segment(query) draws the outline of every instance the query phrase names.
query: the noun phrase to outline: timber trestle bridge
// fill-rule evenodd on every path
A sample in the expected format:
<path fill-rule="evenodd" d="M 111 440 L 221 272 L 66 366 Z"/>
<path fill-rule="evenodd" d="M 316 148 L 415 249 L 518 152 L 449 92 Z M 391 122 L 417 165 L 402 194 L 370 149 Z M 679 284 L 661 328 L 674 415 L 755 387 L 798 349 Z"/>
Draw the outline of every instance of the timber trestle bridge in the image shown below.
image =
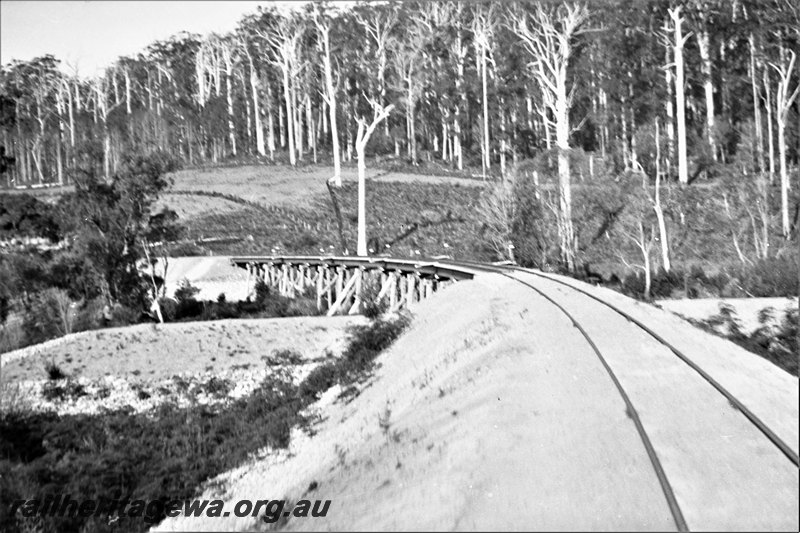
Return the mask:
<path fill-rule="evenodd" d="M 486 267 L 478 264 L 466 264 L 437 260 L 404 259 L 380 257 L 326 256 L 244 256 L 231 258 L 232 264 L 248 271 L 248 287 L 252 287 L 258 278 L 283 296 L 290 297 L 315 292 L 318 310 L 326 309 L 327 316 L 338 314 L 358 314 L 361 309 L 362 290 L 368 284 L 379 289 L 377 299 L 387 299 L 390 312 L 409 308 L 441 289 L 458 281 L 472 279 L 477 273 L 486 272 Z"/>

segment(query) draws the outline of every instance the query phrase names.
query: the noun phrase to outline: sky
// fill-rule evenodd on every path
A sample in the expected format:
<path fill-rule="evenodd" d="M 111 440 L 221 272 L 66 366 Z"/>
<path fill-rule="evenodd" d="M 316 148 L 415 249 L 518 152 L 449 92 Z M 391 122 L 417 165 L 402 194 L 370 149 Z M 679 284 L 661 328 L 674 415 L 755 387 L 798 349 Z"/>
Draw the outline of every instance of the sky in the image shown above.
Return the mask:
<path fill-rule="evenodd" d="M 272 3 L 267 1 L 169 1 L 161 0 L 139 1 L 101 0 L 46 1 L 38 0 L 0 0 L 0 64 L 5 65 L 14 59 L 27 60 L 50 53 L 62 61 L 62 68 L 69 73 L 76 66 L 80 76 L 85 77 L 94 75 L 122 55 L 134 55 L 156 40 L 162 40 L 183 30 L 203 34 L 213 31 L 223 33 L 233 29 L 244 14 L 256 11 L 257 6 Z M 287 6 L 292 2 L 271 2 Z"/>

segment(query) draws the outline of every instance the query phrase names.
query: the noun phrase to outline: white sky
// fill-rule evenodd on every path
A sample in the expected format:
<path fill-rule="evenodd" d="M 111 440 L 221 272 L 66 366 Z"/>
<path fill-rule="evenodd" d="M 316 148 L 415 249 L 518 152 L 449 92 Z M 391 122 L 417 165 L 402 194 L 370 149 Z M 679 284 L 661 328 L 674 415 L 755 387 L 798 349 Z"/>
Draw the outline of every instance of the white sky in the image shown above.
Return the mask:
<path fill-rule="evenodd" d="M 277 4 L 283 6 L 301 5 L 303 3 L 258 1 L 120 1 L 116 0 L 82 1 L 0 0 L 0 64 L 5 65 L 14 59 L 27 60 L 50 53 L 62 61 L 62 69 L 70 71 L 66 63 L 77 66 L 80 76 L 90 76 L 111 63 L 119 56 L 134 55 L 156 40 L 162 40 L 183 30 L 203 34 L 213 31 L 223 33 L 234 28 L 244 14 L 255 12 L 259 5 Z"/>

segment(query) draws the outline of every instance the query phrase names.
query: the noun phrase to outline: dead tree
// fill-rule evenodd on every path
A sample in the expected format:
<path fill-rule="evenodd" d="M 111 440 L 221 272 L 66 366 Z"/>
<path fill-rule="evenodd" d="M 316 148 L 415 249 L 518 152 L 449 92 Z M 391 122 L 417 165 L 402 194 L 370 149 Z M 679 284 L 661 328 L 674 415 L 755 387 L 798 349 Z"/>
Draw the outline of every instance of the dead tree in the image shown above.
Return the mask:
<path fill-rule="evenodd" d="M 374 99 L 367 98 L 373 110 L 372 122 L 367 125 L 367 119 L 361 115 L 357 119 L 358 125 L 356 143 L 356 150 L 358 161 L 358 229 L 357 252 L 358 256 L 367 256 L 366 224 L 365 217 L 365 185 L 366 173 L 365 150 L 367 144 L 376 127 L 385 119 L 387 119 L 394 107 L 393 103 L 392 105 L 384 106 Z"/>
<path fill-rule="evenodd" d="M 334 169 L 334 174 L 330 180 L 331 184 L 340 188 L 342 184 L 341 175 L 341 157 L 337 119 L 337 102 L 336 98 L 337 86 L 334 85 L 331 58 L 330 33 L 330 22 L 317 8 L 314 13 L 314 22 L 317 32 L 319 50 L 322 56 L 323 68 L 325 76 L 325 93 L 321 95 L 328 107 L 329 111 Z"/>
<path fill-rule="evenodd" d="M 260 156 L 266 156 L 266 150 L 264 138 L 264 134 L 261 116 L 261 109 L 259 96 L 260 82 L 257 69 L 255 67 L 253 59 L 253 55 L 249 48 L 249 44 L 245 38 L 239 40 L 239 48 L 244 52 L 250 73 L 249 78 L 253 108 L 254 124 L 256 135 L 256 145 L 257 151 Z"/>
<path fill-rule="evenodd" d="M 526 13 L 519 13 L 510 20 L 513 29 L 532 58 L 530 66 L 532 74 L 539 84 L 544 105 L 554 117 L 552 124 L 555 129 L 558 152 L 559 203 L 560 209 L 558 220 L 561 259 L 571 273 L 575 267 L 576 244 L 573 226 L 569 158 L 569 141 L 570 129 L 569 116 L 574 88 L 568 90 L 567 73 L 573 40 L 580 32 L 580 26 L 587 20 L 589 13 L 585 7 L 565 4 L 554 11 L 548 12 L 538 5 L 530 21 Z"/>
<path fill-rule="evenodd" d="M 361 24 L 370 40 L 375 47 L 375 54 L 377 62 L 377 79 L 378 85 L 377 89 L 380 96 L 380 101 L 381 105 L 387 105 L 386 98 L 386 74 L 388 63 L 388 59 L 387 50 L 391 33 L 397 23 L 398 19 L 396 10 L 392 9 L 379 9 L 374 11 L 372 16 L 368 18 L 360 14 L 356 17 L 360 25 Z M 388 124 L 388 120 L 384 124 L 384 135 L 389 136 Z"/>
<path fill-rule="evenodd" d="M 233 79 L 234 57 L 234 49 L 230 42 L 226 39 L 219 39 L 218 45 L 224 65 L 225 76 L 228 132 L 232 155 L 237 156 L 237 150 L 233 106 Z"/>
<path fill-rule="evenodd" d="M 108 123 L 108 118 L 111 111 L 122 103 L 119 101 L 113 105 L 108 102 L 109 82 L 109 70 L 102 75 L 94 79 L 92 83 L 94 92 L 95 104 L 95 108 L 100 119 L 103 133 L 103 165 L 104 177 L 106 181 L 110 181 L 110 158 L 111 144 L 110 131 Z"/>
<path fill-rule="evenodd" d="M 281 17 L 275 26 L 264 32 L 260 32 L 260 36 L 271 46 L 271 63 L 279 68 L 282 74 L 285 104 L 286 126 L 290 159 L 290 164 L 295 167 L 297 160 L 296 148 L 295 97 L 294 76 L 297 70 L 298 50 L 304 29 L 297 21 L 286 17 Z"/>
<path fill-rule="evenodd" d="M 699 24 L 700 26 L 697 36 L 697 41 L 701 59 L 701 63 L 705 101 L 706 119 L 706 133 L 713 159 L 717 161 L 716 133 L 714 109 L 712 72 L 711 43 L 710 33 L 708 29 L 707 15 L 705 13 L 706 9 L 702 7 Z"/>
<path fill-rule="evenodd" d="M 483 116 L 481 149 L 482 153 L 482 167 L 484 180 L 491 167 L 488 107 L 487 80 L 487 57 L 492 47 L 492 41 L 498 22 L 497 3 L 490 3 L 487 9 L 481 4 L 476 5 L 473 17 L 472 30 L 476 54 L 476 67 L 481 74 L 482 88 L 482 102 Z"/>
<path fill-rule="evenodd" d="M 784 61 L 780 66 L 773 63 L 769 64 L 778 74 L 778 81 L 776 93 L 776 118 L 778 130 L 778 145 L 781 185 L 781 209 L 782 231 L 784 238 L 788 240 L 790 236 L 790 229 L 788 199 L 788 191 L 790 187 L 787 165 L 786 142 L 786 124 L 790 109 L 800 93 L 800 82 L 790 94 L 790 84 L 796 60 L 796 53 L 790 49 L 790 58 L 787 65 Z"/>
<path fill-rule="evenodd" d="M 691 33 L 682 36 L 682 25 L 684 18 L 680 16 L 681 5 L 667 11 L 673 23 L 673 44 L 675 75 L 675 87 L 678 142 L 678 165 L 679 183 L 688 184 L 688 170 L 685 113 L 684 73 L 683 48 Z"/>

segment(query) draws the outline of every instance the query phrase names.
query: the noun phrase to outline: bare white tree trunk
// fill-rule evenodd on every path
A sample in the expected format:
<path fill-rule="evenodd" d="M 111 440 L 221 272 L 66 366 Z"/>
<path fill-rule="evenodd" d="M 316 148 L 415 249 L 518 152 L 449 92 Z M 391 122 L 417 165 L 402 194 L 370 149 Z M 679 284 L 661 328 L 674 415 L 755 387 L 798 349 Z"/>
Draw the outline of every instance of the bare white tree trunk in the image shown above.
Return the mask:
<path fill-rule="evenodd" d="M 228 43 L 223 43 L 221 50 L 225 66 L 225 75 L 226 91 L 228 134 L 232 153 L 235 157 L 237 155 L 236 136 L 235 131 L 233 105 L 233 67 L 232 52 Z"/>
<path fill-rule="evenodd" d="M 267 103 L 266 107 L 267 113 L 267 144 L 270 154 L 270 160 L 274 162 L 274 153 L 276 149 L 274 126 L 273 101 L 274 101 L 271 84 L 268 79 L 265 84 L 267 88 Z"/>
<path fill-rule="evenodd" d="M 319 45 L 321 49 L 324 69 L 326 94 L 324 96 L 324 100 L 328 107 L 330 120 L 332 147 L 332 151 L 334 166 L 334 174 L 330 182 L 337 187 L 341 187 L 342 183 L 341 176 L 341 156 L 337 120 L 337 110 L 336 91 L 333 80 L 333 76 L 330 52 L 330 26 L 319 17 L 314 19 L 318 31 L 319 41 Z"/>
<path fill-rule="evenodd" d="M 660 159 L 659 134 L 659 125 L 656 118 L 655 127 L 655 140 L 657 153 L 656 157 L 657 165 L 653 206 L 656 215 L 659 231 L 659 238 L 661 246 L 662 258 L 662 264 L 665 271 L 669 272 L 671 268 L 668 237 L 662 206 L 660 200 L 660 188 L 661 184 L 658 160 Z"/>
<path fill-rule="evenodd" d="M 697 35 L 700 54 L 703 77 L 703 83 L 706 106 L 706 133 L 713 158 L 717 161 L 717 152 L 715 134 L 714 102 L 713 97 L 712 64 L 710 52 L 711 49 L 709 32 L 705 27 L 705 22 L 703 22 L 704 27 Z"/>
<path fill-rule="evenodd" d="M 303 28 L 294 18 L 282 17 L 270 31 L 258 33 L 270 44 L 272 52 L 271 62 L 278 67 L 282 72 L 285 107 L 285 130 L 281 130 L 281 147 L 285 146 L 284 141 L 284 133 L 288 143 L 290 164 L 295 167 L 297 160 L 296 146 L 300 144 L 296 142 L 301 138 L 296 131 L 295 90 L 296 76 L 299 72 L 297 51 L 303 34 Z M 282 126 L 284 121 L 279 117 L 279 121 Z"/>
<path fill-rule="evenodd" d="M 784 63 L 780 65 L 770 64 L 778 73 L 779 79 L 776 94 L 776 116 L 778 131 L 778 141 L 780 172 L 781 200 L 781 212 L 782 230 L 784 238 L 788 240 L 790 236 L 789 209 L 788 204 L 788 193 L 790 186 L 787 164 L 786 133 L 786 123 L 788 119 L 789 110 L 800 93 L 800 83 L 791 94 L 789 89 L 796 60 L 796 53 L 791 49 L 788 64 Z"/>
<path fill-rule="evenodd" d="M 545 121 L 545 128 L 549 128 L 546 113 L 547 108 L 553 114 L 558 154 L 559 213 L 559 232 L 562 263 L 572 272 L 575 268 L 576 243 L 572 219 L 571 183 L 569 159 L 569 137 L 570 131 L 569 114 L 571 103 L 571 91 L 567 87 L 567 70 L 571 53 L 571 41 L 579 32 L 579 27 L 588 19 L 588 12 L 585 7 L 564 5 L 554 13 L 547 13 L 541 6 L 537 6 L 531 25 L 527 15 L 521 13 L 513 17 L 512 24 L 515 32 L 533 58 L 533 75 L 539 84 L 543 99 L 543 117 Z"/>
<path fill-rule="evenodd" d="M 764 143 L 762 127 L 759 87 L 757 76 L 756 52 L 755 39 L 754 34 L 751 32 L 748 37 L 748 41 L 750 54 L 750 61 L 749 65 L 753 100 L 754 114 L 754 127 L 756 138 L 756 166 L 759 172 L 763 172 L 765 167 L 764 162 Z"/>
<path fill-rule="evenodd" d="M 768 141 L 767 148 L 768 152 L 769 174 L 769 178 L 770 184 L 773 184 L 775 172 L 774 145 L 773 110 L 772 106 L 770 81 L 768 69 L 764 68 L 762 72 L 766 100 L 765 105 L 767 112 L 767 137 Z"/>
<path fill-rule="evenodd" d="M 685 111 L 684 73 L 683 48 L 688 37 L 682 35 L 682 24 L 684 19 L 680 16 L 681 6 L 678 6 L 669 10 L 669 14 L 673 22 L 674 28 L 674 40 L 673 44 L 676 78 L 675 86 L 678 136 L 678 170 L 679 182 L 683 184 L 688 184 L 688 168 Z"/>
<path fill-rule="evenodd" d="M 358 205 L 357 254 L 360 256 L 368 256 L 366 233 L 365 196 L 365 184 L 366 174 L 365 151 L 366 146 L 373 132 L 380 122 L 387 118 L 394 108 L 394 104 L 386 107 L 376 101 L 370 100 L 374 112 L 372 121 L 368 126 L 364 117 L 357 118 L 358 126 L 356 144 L 356 149 L 358 161 Z"/>
<path fill-rule="evenodd" d="M 256 145 L 257 151 L 260 156 L 266 156 L 266 151 L 263 127 L 261 116 L 261 108 L 259 100 L 259 89 L 260 81 L 250 53 L 245 42 L 243 45 L 246 53 L 250 70 L 250 82 L 252 99 L 254 111 L 254 123 L 256 135 Z"/>
<path fill-rule="evenodd" d="M 387 57 L 387 46 L 392 31 L 397 23 L 398 17 L 396 9 L 383 9 L 375 12 L 373 17 L 368 19 L 359 15 L 357 20 L 364 28 L 368 37 L 374 42 L 375 48 L 375 55 L 378 62 L 378 70 L 377 74 L 378 90 L 381 105 L 386 105 L 386 79 Z M 384 135 L 389 136 L 389 126 L 388 121 L 384 121 Z"/>
<path fill-rule="evenodd" d="M 482 141 L 481 145 L 482 157 L 482 175 L 485 180 L 491 167 L 488 100 L 487 78 L 488 74 L 487 63 L 487 55 L 491 52 L 492 40 L 497 24 L 496 3 L 490 3 L 487 9 L 482 5 L 478 5 L 474 11 L 472 29 L 475 47 L 477 67 L 481 75 L 482 97 Z"/>
<path fill-rule="evenodd" d="M 665 102 L 665 109 L 667 120 L 666 124 L 667 136 L 667 155 L 666 159 L 667 167 L 667 175 L 669 176 L 674 155 L 675 145 L 675 135 L 674 124 L 675 120 L 674 113 L 673 76 L 671 64 L 671 58 L 670 53 L 671 47 L 668 39 L 664 41 L 666 66 L 664 69 L 667 92 L 667 98 Z"/>
<path fill-rule="evenodd" d="M 414 97 L 415 95 L 413 81 L 413 66 L 410 65 L 406 79 L 407 83 L 407 110 L 408 132 L 408 142 L 412 164 L 417 166 L 418 162 L 417 157 L 416 134 L 414 114 L 415 102 Z"/>
<path fill-rule="evenodd" d="M 296 165 L 295 139 L 294 128 L 293 95 L 290 84 L 290 68 L 287 60 L 284 60 L 283 67 L 283 78 L 286 121 L 286 136 L 288 140 L 288 144 L 290 163 L 293 167 Z"/>
<path fill-rule="evenodd" d="M 295 145 L 298 159 L 302 161 L 305 152 L 303 142 L 303 133 L 302 128 L 303 124 L 302 115 L 302 105 L 298 93 L 298 81 L 293 72 L 291 77 L 292 81 L 292 87 L 291 91 L 292 99 L 292 105 L 294 112 L 293 118 L 294 120 Z"/>
<path fill-rule="evenodd" d="M 454 150 L 457 161 L 457 167 L 459 171 L 463 170 L 462 137 L 461 115 L 462 109 L 466 109 L 467 101 L 466 91 L 464 89 L 465 61 L 466 50 L 463 44 L 463 36 L 460 28 L 457 29 L 456 44 L 457 69 L 456 90 L 459 100 L 455 107 L 454 130 Z"/>
<path fill-rule="evenodd" d="M 317 153 L 316 140 L 313 116 L 312 104 L 310 94 L 306 91 L 305 98 L 306 124 L 307 124 L 307 144 L 312 151 L 314 164 L 317 164 Z"/>

